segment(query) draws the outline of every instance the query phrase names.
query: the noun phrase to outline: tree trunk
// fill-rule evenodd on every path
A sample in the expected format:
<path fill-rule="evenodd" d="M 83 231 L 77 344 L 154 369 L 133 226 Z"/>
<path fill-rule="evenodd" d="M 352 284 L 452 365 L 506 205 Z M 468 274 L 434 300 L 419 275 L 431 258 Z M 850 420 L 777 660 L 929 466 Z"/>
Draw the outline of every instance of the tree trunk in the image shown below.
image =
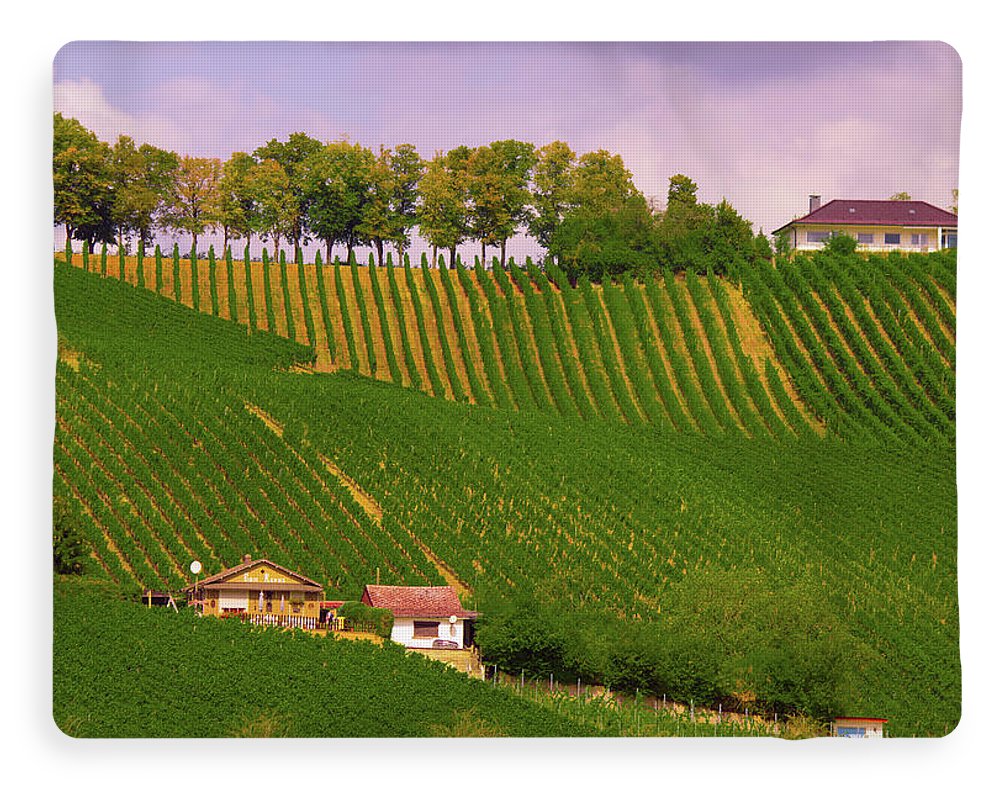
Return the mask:
<path fill-rule="evenodd" d="M 278 264 L 279 248 L 279 237 L 275 234 L 274 242 L 274 246 L 273 263 Z"/>
<path fill-rule="evenodd" d="M 432 250 L 433 266 L 437 266 L 438 251 L 437 245 L 432 245 Z"/>
<path fill-rule="evenodd" d="M 456 246 L 452 246 L 449 251 L 450 257 L 449 263 L 452 270 L 456 269 Z"/>
<path fill-rule="evenodd" d="M 384 261 L 384 242 L 380 239 L 375 240 L 376 246 L 378 266 L 382 268 Z"/>
<path fill-rule="evenodd" d="M 347 245 L 347 263 L 350 264 L 353 256 L 353 244 L 349 242 Z"/>
<path fill-rule="evenodd" d="M 500 260 L 502 269 L 507 269 L 507 264 L 505 252 L 506 252 L 506 239 L 501 241 L 500 248 Z"/>
<path fill-rule="evenodd" d="M 333 240 L 327 240 L 326 245 L 326 261 L 327 265 L 330 265 L 332 261 L 332 254 Z"/>
<path fill-rule="evenodd" d="M 481 259 L 484 269 L 486 265 L 486 243 L 484 238 L 481 242 Z"/>
<path fill-rule="evenodd" d="M 224 238 L 223 253 L 228 250 L 229 246 L 229 231 L 228 226 L 223 226 Z"/>
<path fill-rule="evenodd" d="M 197 234 L 193 234 L 193 242 L 192 247 L 194 251 L 196 258 L 198 257 L 197 244 L 198 238 Z"/>

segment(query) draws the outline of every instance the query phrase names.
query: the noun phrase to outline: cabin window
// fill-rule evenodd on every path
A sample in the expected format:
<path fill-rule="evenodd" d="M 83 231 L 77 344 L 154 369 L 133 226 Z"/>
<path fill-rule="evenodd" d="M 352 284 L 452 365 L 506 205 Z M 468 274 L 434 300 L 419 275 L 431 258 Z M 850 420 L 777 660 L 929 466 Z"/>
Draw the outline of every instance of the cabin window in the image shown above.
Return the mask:
<path fill-rule="evenodd" d="M 807 243 L 824 243 L 831 235 L 830 231 L 807 231 Z"/>
<path fill-rule="evenodd" d="M 414 621 L 414 637 L 419 638 L 436 638 L 438 635 L 439 622 L 418 621 Z"/>
<path fill-rule="evenodd" d="M 859 244 L 874 244 L 874 233 L 857 233 L 857 240 Z"/>
<path fill-rule="evenodd" d="M 911 234 L 911 246 L 928 246 L 928 234 Z"/>
<path fill-rule="evenodd" d="M 886 233 L 884 236 L 884 243 L 887 245 L 899 245 L 901 236 L 899 233 Z"/>

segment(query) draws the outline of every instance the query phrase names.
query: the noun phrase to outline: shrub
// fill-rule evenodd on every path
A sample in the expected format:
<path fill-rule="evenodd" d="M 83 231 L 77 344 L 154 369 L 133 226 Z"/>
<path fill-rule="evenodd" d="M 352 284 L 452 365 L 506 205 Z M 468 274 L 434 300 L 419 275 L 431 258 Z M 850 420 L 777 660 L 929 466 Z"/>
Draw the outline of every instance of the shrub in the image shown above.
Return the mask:
<path fill-rule="evenodd" d="M 363 631 L 370 630 L 379 636 L 387 639 L 391 636 L 391 632 L 395 617 L 389 609 L 371 607 L 359 601 L 347 601 L 337 610 L 341 616 L 345 618 L 348 624 Z"/>

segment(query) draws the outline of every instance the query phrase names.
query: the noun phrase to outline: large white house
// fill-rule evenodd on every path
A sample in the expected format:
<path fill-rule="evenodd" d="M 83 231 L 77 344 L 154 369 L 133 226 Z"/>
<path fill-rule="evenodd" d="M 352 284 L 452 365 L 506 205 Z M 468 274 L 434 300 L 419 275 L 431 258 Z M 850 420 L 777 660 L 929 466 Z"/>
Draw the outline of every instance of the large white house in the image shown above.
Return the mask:
<path fill-rule="evenodd" d="M 774 236 L 786 236 L 791 250 L 814 250 L 822 248 L 831 236 L 841 234 L 850 236 L 856 240 L 858 250 L 881 252 L 895 251 L 906 252 L 927 252 L 957 247 L 957 215 L 921 201 L 873 200 L 831 200 L 824 204 L 818 194 L 809 197 L 809 213 L 784 225 L 772 232 Z"/>
<path fill-rule="evenodd" d="M 390 610 L 395 618 L 390 639 L 409 648 L 464 648 L 472 645 L 472 622 L 479 614 L 463 608 L 454 589 L 449 586 L 412 587 L 402 586 L 366 585 L 361 601 L 368 606 Z"/>

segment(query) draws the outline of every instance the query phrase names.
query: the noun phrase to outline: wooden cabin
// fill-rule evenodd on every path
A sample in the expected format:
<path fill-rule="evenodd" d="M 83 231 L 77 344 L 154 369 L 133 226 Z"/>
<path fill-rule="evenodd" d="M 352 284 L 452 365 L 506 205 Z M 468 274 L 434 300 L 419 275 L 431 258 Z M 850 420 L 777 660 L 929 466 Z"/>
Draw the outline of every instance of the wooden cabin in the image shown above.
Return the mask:
<path fill-rule="evenodd" d="M 324 597 L 324 590 L 319 583 L 266 559 L 253 560 L 250 555 L 245 555 L 241 564 L 195 582 L 184 589 L 190 605 L 198 607 L 203 614 L 219 617 L 236 617 L 255 624 L 315 629 L 320 621 L 320 604 Z"/>

